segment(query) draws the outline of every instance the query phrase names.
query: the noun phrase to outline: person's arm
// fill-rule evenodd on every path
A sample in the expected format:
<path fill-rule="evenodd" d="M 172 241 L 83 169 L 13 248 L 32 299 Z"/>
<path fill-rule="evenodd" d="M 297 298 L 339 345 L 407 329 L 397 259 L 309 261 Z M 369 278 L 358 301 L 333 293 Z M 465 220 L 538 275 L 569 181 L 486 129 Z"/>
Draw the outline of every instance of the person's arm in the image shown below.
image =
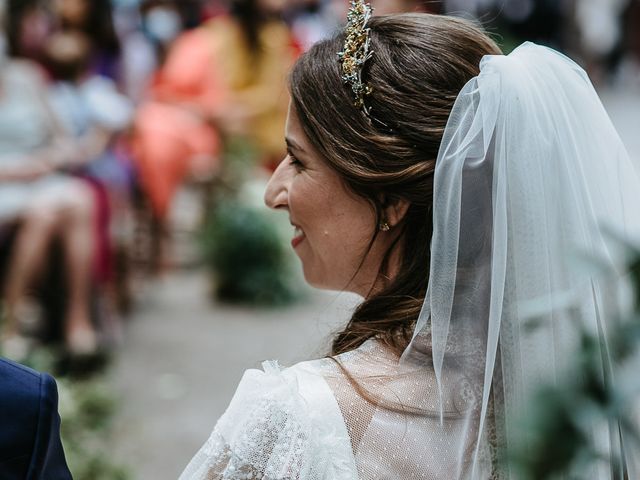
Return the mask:
<path fill-rule="evenodd" d="M 31 151 L 12 154 L 4 154 L 12 158 L 0 162 L 0 182 L 7 181 L 31 181 L 60 169 L 79 165 L 86 162 L 86 154 L 81 144 L 70 136 L 64 129 L 49 103 L 46 84 L 39 69 L 30 62 L 22 61 L 14 61 L 10 66 L 20 77 L 24 89 L 29 91 L 40 107 L 40 114 L 48 127 L 49 139 L 45 144 Z"/>
<path fill-rule="evenodd" d="M 29 480 L 71 480 L 72 477 L 67 465 L 60 437 L 60 418 L 58 412 L 58 395 L 55 381 L 49 374 L 43 373 L 40 376 L 40 384 L 39 413 L 35 440 L 27 478 Z"/>
<path fill-rule="evenodd" d="M 33 158 L 26 155 L 21 155 L 10 158 L 8 162 L 3 162 L 0 158 L 0 182 L 21 182 L 34 180 L 53 171 L 52 165 L 46 159 L 39 156 L 36 151 Z M 1 163 L 9 163 L 9 166 L 2 166 Z"/>
<path fill-rule="evenodd" d="M 0 161 L 0 165 L 3 163 L 8 164 L 0 167 L 0 181 L 31 181 L 64 168 L 82 165 L 89 149 L 73 139 L 61 137 L 55 137 L 47 145 L 27 153 L 17 154 L 12 154 L 8 161 Z"/>

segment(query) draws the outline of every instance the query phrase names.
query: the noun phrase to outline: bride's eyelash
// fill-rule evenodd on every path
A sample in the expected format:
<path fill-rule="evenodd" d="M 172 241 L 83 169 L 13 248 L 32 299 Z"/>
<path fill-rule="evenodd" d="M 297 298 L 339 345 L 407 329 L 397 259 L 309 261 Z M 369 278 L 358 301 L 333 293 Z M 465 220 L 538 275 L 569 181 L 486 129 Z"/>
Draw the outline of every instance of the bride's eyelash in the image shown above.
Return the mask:
<path fill-rule="evenodd" d="M 289 159 L 289 163 L 294 166 L 297 170 L 302 170 L 304 167 L 303 163 L 298 160 L 290 151 L 287 152 Z"/>

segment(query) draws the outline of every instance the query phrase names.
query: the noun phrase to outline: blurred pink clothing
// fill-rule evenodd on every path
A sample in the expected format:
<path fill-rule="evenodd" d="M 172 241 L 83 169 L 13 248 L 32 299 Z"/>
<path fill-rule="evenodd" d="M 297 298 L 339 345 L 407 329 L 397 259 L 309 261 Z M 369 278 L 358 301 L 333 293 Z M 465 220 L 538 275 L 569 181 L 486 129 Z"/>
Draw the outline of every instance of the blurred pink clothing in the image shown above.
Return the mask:
<path fill-rule="evenodd" d="M 206 159 L 211 170 L 216 169 L 220 147 L 219 134 L 209 120 L 209 115 L 220 105 L 223 92 L 215 73 L 213 48 L 208 35 L 198 28 L 180 35 L 171 49 L 165 64 L 157 74 L 150 90 L 150 99 L 139 106 L 134 123 L 134 155 L 140 175 L 141 184 L 150 201 L 155 214 L 161 219 L 166 217 L 173 197 L 178 187 L 192 169 L 194 158 L 199 160 L 198 166 L 202 169 L 202 160 Z"/>

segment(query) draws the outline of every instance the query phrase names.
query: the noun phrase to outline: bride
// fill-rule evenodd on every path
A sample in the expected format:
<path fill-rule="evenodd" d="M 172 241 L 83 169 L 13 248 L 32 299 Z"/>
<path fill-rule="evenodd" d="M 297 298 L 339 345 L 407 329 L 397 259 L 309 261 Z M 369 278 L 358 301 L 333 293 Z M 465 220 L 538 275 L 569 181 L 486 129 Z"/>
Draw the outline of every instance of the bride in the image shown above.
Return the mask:
<path fill-rule="evenodd" d="M 336 336 L 330 356 L 282 369 L 272 361 L 245 373 L 227 410 L 180 479 L 398 479 L 519 478 L 498 460 L 500 450 L 529 440 L 515 419 L 527 409 L 527 399 L 540 383 L 559 381 L 578 344 L 577 326 L 599 334 L 603 353 L 609 343 L 608 324 L 621 310 L 606 294 L 622 282 L 615 275 L 605 278 L 577 264 L 578 255 L 587 255 L 614 269 L 619 257 L 607 239 L 609 230 L 633 239 L 640 238 L 640 180 L 586 75 L 574 62 L 554 51 L 528 42 L 504 57 L 494 42 L 475 25 L 460 19 L 419 13 L 372 17 L 368 4 L 353 2 L 345 31 L 316 45 L 297 62 L 290 76 L 291 101 L 286 128 L 288 153 L 274 173 L 264 195 L 267 205 L 288 215 L 294 231 L 291 244 L 300 259 L 306 280 L 315 287 L 356 292 L 364 298 L 343 331 Z M 585 430 L 602 454 L 576 476 L 593 479 L 613 478 L 609 463 L 627 443 L 614 425 L 590 425 Z M 628 448 L 624 456 L 627 478 L 640 478 L 636 453 Z"/>

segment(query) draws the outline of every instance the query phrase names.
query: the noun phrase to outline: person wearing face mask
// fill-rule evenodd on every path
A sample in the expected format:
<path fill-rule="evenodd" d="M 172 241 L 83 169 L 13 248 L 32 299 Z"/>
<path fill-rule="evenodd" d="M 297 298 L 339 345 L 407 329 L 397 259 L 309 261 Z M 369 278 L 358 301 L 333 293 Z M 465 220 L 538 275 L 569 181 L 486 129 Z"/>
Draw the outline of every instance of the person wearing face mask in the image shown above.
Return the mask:
<path fill-rule="evenodd" d="M 156 46 L 160 63 L 163 62 L 172 43 L 182 32 L 183 28 L 182 20 L 176 6 L 170 3 L 160 3 L 154 4 L 146 4 L 143 20 L 144 31 L 148 37 Z"/>

